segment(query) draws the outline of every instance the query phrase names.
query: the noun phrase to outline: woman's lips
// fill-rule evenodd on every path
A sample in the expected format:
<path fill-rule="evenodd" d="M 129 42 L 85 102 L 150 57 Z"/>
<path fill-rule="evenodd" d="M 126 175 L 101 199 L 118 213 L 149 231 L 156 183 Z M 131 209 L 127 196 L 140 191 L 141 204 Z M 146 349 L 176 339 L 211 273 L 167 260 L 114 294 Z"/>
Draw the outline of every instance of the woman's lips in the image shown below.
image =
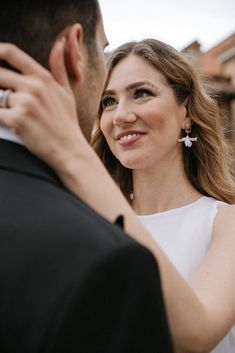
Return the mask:
<path fill-rule="evenodd" d="M 133 132 L 129 131 L 127 132 L 123 132 L 117 135 L 116 139 L 120 145 L 125 146 L 133 143 L 141 138 L 144 134 L 145 133 L 137 131 Z"/>

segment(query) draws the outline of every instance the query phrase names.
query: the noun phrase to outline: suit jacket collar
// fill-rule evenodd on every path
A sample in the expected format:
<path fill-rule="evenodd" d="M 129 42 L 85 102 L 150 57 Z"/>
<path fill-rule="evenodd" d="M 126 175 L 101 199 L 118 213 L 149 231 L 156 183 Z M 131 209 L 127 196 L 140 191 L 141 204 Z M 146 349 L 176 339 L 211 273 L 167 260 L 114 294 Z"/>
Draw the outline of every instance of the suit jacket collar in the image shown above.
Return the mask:
<path fill-rule="evenodd" d="M 26 174 L 32 177 L 40 178 L 48 181 L 58 185 L 58 186 L 62 186 L 62 184 L 56 175 L 51 168 L 47 166 L 44 162 L 31 153 L 23 146 L 6 140 L 0 139 L 0 169 L 4 169 L 13 171 L 17 173 Z"/>

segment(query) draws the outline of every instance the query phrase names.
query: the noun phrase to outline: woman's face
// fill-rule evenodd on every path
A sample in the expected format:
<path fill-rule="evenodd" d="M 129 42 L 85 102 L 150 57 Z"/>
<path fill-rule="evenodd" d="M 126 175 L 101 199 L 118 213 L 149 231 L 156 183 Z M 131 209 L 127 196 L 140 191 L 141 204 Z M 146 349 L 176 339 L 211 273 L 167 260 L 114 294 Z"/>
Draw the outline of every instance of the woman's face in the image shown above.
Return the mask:
<path fill-rule="evenodd" d="M 152 66 L 142 58 L 135 55 L 130 55 L 118 64 L 113 71 L 106 89 L 102 97 L 103 112 L 101 118 L 101 130 L 105 137 L 112 152 L 121 163 L 127 168 L 133 169 L 150 168 L 154 166 L 161 161 L 170 160 L 178 155 L 181 156 L 181 145 L 178 141 L 182 129 L 188 121 L 186 109 L 184 105 L 179 105 L 176 101 L 173 90 L 166 81 L 164 76 Z"/>

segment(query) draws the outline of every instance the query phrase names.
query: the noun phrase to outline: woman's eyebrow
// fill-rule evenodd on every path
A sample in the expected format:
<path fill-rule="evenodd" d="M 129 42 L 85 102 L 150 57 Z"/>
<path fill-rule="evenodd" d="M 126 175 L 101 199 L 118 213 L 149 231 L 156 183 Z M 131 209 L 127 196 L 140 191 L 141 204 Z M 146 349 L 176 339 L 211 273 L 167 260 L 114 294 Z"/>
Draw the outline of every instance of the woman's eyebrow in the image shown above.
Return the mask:
<path fill-rule="evenodd" d="M 147 85 L 153 87 L 151 88 L 155 88 L 155 85 L 150 82 L 151 81 L 140 81 L 134 82 L 126 86 L 125 89 L 127 91 L 129 91 L 138 87 L 145 85 L 145 86 Z M 113 89 L 104 91 L 103 96 L 106 95 L 115 95 L 115 90 L 111 90 Z"/>
<path fill-rule="evenodd" d="M 113 90 L 105 90 L 102 95 L 102 96 L 111 95 L 115 95 L 115 91 Z"/>
<path fill-rule="evenodd" d="M 131 90 L 140 86 L 147 85 L 152 87 L 153 88 L 156 86 L 149 81 L 145 80 L 143 81 L 139 81 L 129 84 L 126 88 L 126 90 Z"/>

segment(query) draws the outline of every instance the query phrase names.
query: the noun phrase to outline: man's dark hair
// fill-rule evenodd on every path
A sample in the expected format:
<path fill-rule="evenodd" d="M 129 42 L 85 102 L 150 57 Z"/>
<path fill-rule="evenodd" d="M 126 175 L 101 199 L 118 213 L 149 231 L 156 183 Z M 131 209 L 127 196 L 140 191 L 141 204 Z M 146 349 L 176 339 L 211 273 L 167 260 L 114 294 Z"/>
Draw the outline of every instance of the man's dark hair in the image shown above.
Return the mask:
<path fill-rule="evenodd" d="M 28 53 L 40 63 L 44 66 L 48 68 L 48 57 L 53 44 L 59 33 L 71 25 L 78 22 L 82 25 L 84 32 L 84 41 L 87 46 L 90 53 L 94 53 L 96 48 L 95 43 L 95 36 L 97 24 L 100 17 L 99 6 L 97 0 L 19 0 L 17 1 L 8 0 L 1 2 L 0 13 L 0 42 L 10 42 L 15 44 Z"/>

